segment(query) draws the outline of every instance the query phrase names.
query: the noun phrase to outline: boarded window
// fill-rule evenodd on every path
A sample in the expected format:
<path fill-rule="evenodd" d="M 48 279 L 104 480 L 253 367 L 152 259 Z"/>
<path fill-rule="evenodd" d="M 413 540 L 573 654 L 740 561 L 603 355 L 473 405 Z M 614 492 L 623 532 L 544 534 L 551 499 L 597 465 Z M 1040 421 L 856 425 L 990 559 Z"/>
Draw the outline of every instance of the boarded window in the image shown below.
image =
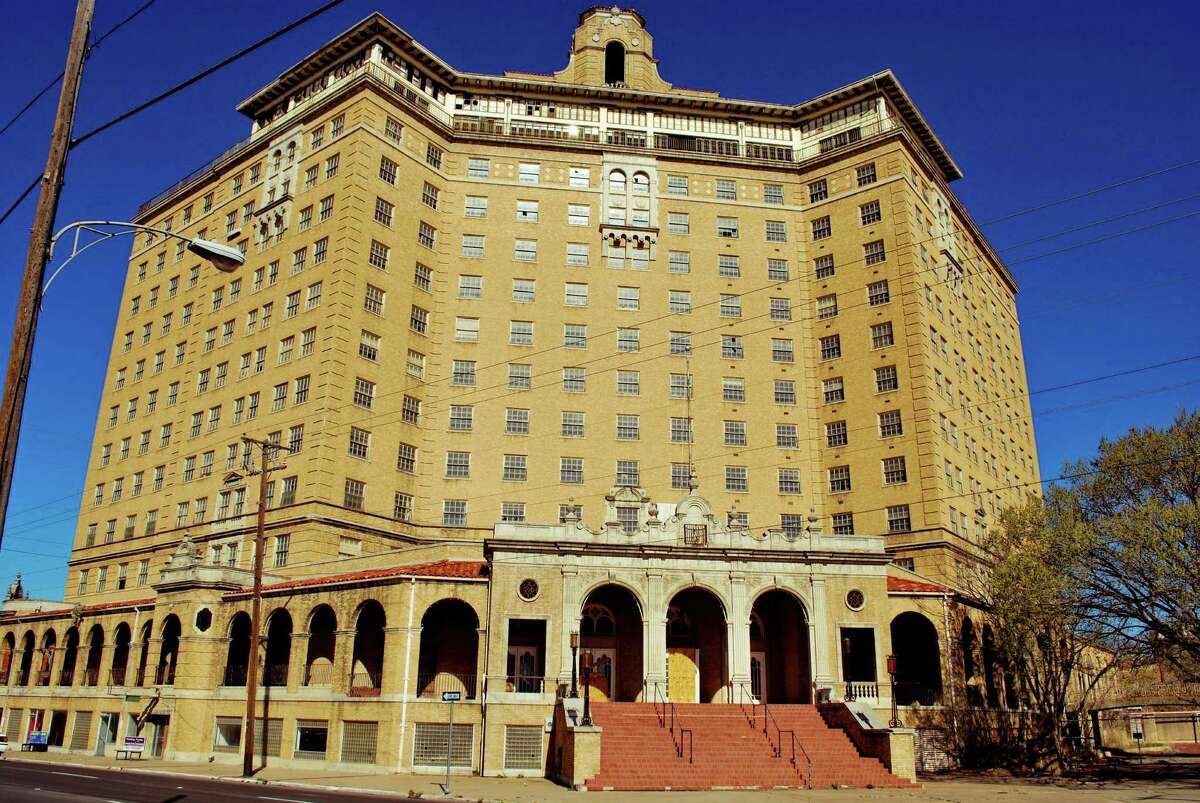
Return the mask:
<path fill-rule="evenodd" d="M 378 722 L 350 722 L 343 722 L 341 761 L 349 763 L 365 763 L 372 764 L 376 762 L 376 750 Z"/>
<path fill-rule="evenodd" d="M 415 728 L 413 755 L 413 764 L 425 766 L 447 766 L 447 723 L 425 723 L 417 722 Z M 468 767 L 472 766 L 473 724 L 454 724 L 450 761 L 451 766 Z"/>
<path fill-rule="evenodd" d="M 505 731 L 505 744 L 504 765 L 505 769 L 527 769 L 540 770 L 542 765 L 542 740 L 543 728 L 539 726 L 527 726 L 507 725 Z"/>
<path fill-rule="evenodd" d="M 265 720 L 258 718 L 254 738 L 254 748 L 256 753 L 263 754 L 272 757 L 281 757 L 282 733 L 282 719 L 273 719 Z"/>

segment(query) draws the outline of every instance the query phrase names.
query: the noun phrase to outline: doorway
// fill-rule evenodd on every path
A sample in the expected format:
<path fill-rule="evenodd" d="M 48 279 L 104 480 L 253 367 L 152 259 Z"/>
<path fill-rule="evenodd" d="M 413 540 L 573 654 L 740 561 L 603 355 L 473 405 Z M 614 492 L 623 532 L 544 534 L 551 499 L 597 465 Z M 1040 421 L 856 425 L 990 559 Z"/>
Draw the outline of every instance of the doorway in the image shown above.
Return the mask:
<path fill-rule="evenodd" d="M 150 715 L 145 723 L 149 726 L 147 745 L 150 758 L 162 758 L 164 754 L 168 736 L 170 719 L 169 715 Z"/>
<path fill-rule="evenodd" d="M 118 723 L 118 715 L 115 713 L 101 713 L 100 725 L 97 732 L 97 736 L 95 748 L 95 755 L 100 756 L 105 755 L 107 745 L 115 743 Z"/>
<path fill-rule="evenodd" d="M 681 647 L 669 647 L 667 659 L 668 700 L 677 703 L 700 703 L 700 652 L 699 648 Z"/>

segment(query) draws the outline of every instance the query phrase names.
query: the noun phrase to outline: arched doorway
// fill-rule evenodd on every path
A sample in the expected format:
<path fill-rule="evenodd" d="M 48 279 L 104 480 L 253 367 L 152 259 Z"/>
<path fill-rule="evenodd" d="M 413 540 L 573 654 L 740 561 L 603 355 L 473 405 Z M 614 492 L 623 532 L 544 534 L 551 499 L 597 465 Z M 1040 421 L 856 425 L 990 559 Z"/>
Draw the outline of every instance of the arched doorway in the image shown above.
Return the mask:
<path fill-rule="evenodd" d="M 31 630 L 25 633 L 21 642 L 21 657 L 16 685 L 21 686 L 30 685 L 32 664 L 35 650 L 35 637 Z"/>
<path fill-rule="evenodd" d="M 11 672 L 16 646 L 16 640 L 14 634 L 10 632 L 6 634 L 3 640 L 3 647 L 0 651 L 0 685 L 8 685 L 10 678 Z"/>
<path fill-rule="evenodd" d="M 67 630 L 64 640 L 63 662 L 60 671 L 59 686 L 72 686 L 74 682 L 74 676 L 79 644 L 79 632 L 74 626 Z"/>
<path fill-rule="evenodd" d="M 159 659 L 156 671 L 156 685 L 173 685 L 175 680 L 181 631 L 180 621 L 176 615 L 172 614 L 166 617 L 160 632 L 161 647 Z"/>
<path fill-rule="evenodd" d="M 37 686 L 50 686 L 51 680 L 53 661 L 57 645 L 57 637 L 54 630 L 50 629 L 43 634 L 40 651 L 41 655 L 36 682 Z"/>
<path fill-rule="evenodd" d="M 146 685 L 146 671 L 150 650 L 150 645 L 153 629 L 153 621 L 148 621 L 142 627 L 140 642 L 140 648 L 136 680 L 136 685 L 141 687 Z"/>
<path fill-rule="evenodd" d="M 802 603 L 793 593 L 780 589 L 772 589 L 760 595 L 753 604 L 750 625 L 751 689 L 756 700 L 771 703 L 812 703 L 812 692 L 810 649 L 807 615 Z"/>
<path fill-rule="evenodd" d="M 279 609 L 271 614 L 268 623 L 262 686 L 287 686 L 290 661 L 292 626 L 292 620 L 289 613 L 283 609 Z"/>
<path fill-rule="evenodd" d="M 594 700 L 636 701 L 641 693 L 643 684 L 643 618 L 641 605 L 633 593 L 623 586 L 607 583 L 595 589 L 584 600 L 579 627 L 579 643 L 581 651 L 590 650 L 592 655 L 591 694 Z"/>
<path fill-rule="evenodd" d="M 997 681 L 998 663 L 998 658 L 994 632 L 990 625 L 985 624 L 983 628 L 982 645 L 982 653 L 983 689 L 987 707 L 998 708 L 1000 704 L 1000 688 Z"/>
<path fill-rule="evenodd" d="M 444 691 L 460 691 L 465 699 L 474 699 L 476 695 L 476 672 L 478 664 L 478 617 L 470 605 L 460 599 L 442 599 L 430 606 L 422 616 L 417 679 L 417 695 L 423 697 L 437 697 Z"/>
<path fill-rule="evenodd" d="M 121 622 L 114 633 L 114 648 L 111 662 L 109 683 L 113 686 L 125 686 L 131 638 L 131 629 L 127 623 Z"/>
<path fill-rule="evenodd" d="M 976 676 L 977 672 L 976 659 L 976 639 L 974 626 L 969 618 L 964 617 L 960 630 L 960 653 L 962 664 L 962 675 L 966 693 L 967 705 L 982 705 L 983 698 L 980 688 L 981 682 Z"/>
<path fill-rule="evenodd" d="M 247 681 L 250 644 L 251 618 L 246 612 L 238 612 L 232 617 L 229 627 L 229 638 L 223 685 L 232 687 L 245 686 Z"/>
<path fill-rule="evenodd" d="M 356 619 L 349 693 L 353 696 L 378 696 L 381 690 L 382 672 L 384 656 L 384 629 L 386 625 L 386 617 L 381 604 L 374 600 L 368 600 L 360 606 Z"/>
<path fill-rule="evenodd" d="M 668 607 L 666 628 L 668 695 L 671 701 L 680 703 L 725 702 L 728 672 L 727 659 L 726 615 L 724 606 L 716 595 L 704 588 L 690 587 L 675 594 Z"/>
<path fill-rule="evenodd" d="M 890 627 L 892 651 L 896 659 L 895 693 L 898 705 L 933 705 L 940 702 L 942 693 L 941 662 L 936 629 L 932 622 L 920 613 L 910 611 L 899 614 L 892 621 Z"/>
<path fill-rule="evenodd" d="M 613 40 L 605 46 L 605 63 L 604 83 L 608 85 L 623 85 L 625 81 L 625 49 L 622 43 Z"/>
<path fill-rule="evenodd" d="M 88 645 L 88 652 L 85 670 L 84 685 L 93 687 L 98 685 L 102 657 L 104 646 L 104 633 L 101 625 L 97 624 L 89 630 Z"/>
<path fill-rule="evenodd" d="M 329 605 L 320 605 L 313 611 L 309 621 L 309 635 L 306 659 L 304 685 L 309 686 L 329 686 L 332 682 L 332 671 L 336 645 L 336 632 L 337 626 L 336 615 Z"/>

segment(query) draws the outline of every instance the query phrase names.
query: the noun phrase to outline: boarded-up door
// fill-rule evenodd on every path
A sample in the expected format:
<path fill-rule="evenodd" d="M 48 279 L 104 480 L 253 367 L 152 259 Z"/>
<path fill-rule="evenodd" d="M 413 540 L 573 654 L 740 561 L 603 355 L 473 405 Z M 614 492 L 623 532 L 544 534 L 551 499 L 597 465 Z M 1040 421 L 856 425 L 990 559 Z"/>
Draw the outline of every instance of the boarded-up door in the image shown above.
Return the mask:
<path fill-rule="evenodd" d="M 668 648 L 668 694 L 670 701 L 678 703 L 699 703 L 699 648 Z"/>

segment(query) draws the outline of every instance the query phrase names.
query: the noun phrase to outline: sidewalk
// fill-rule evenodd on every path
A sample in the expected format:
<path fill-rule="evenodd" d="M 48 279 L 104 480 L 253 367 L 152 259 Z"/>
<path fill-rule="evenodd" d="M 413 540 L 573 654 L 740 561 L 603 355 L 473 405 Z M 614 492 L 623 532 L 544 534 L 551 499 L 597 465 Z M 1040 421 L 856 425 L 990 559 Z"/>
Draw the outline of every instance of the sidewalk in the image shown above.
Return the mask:
<path fill-rule="evenodd" d="M 575 793 L 542 778 L 517 779 L 455 775 L 451 781 L 451 801 L 501 801 L 505 803 L 581 803 L 593 799 L 606 803 L 727 803 L 732 800 L 773 803 L 819 800 L 840 803 L 859 801 L 909 803 L 932 799 L 949 803 L 997 803 L 997 797 L 1037 803 L 1085 798 L 1096 803 L 1132 803 L 1150 796 L 1200 802 L 1200 782 L 1194 780 L 1072 784 L 1066 785 L 1006 780 L 923 780 L 923 790 L 792 790 L 684 792 L 675 793 L 641 792 Z M 410 795 L 432 800 L 445 799 L 438 784 L 445 776 L 282 768 L 267 767 L 252 781 L 242 781 L 239 766 L 226 764 L 186 763 L 150 759 L 127 761 L 70 753 L 8 753 L 3 761 L 33 761 L 87 767 L 100 767 L 134 773 L 184 775 L 226 780 L 231 783 L 261 783 L 280 789 L 327 789 L 388 795 Z"/>

